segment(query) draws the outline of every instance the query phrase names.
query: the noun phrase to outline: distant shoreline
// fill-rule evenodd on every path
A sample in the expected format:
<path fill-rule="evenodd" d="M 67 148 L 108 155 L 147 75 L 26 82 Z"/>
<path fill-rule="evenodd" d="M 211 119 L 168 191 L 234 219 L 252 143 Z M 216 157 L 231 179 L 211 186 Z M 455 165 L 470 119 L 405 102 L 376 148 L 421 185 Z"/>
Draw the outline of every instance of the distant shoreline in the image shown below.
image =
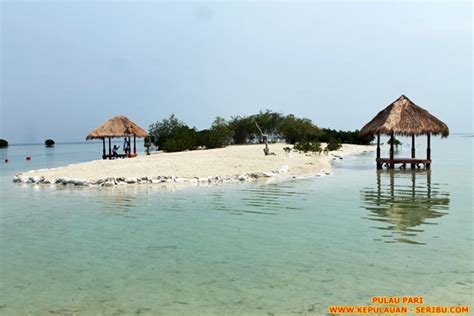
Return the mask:
<path fill-rule="evenodd" d="M 99 140 L 95 141 L 93 140 L 91 141 L 74 141 L 60 142 L 56 142 L 56 145 L 60 145 L 89 144 L 100 144 L 103 142 Z M 44 142 L 40 143 L 9 143 L 9 147 L 26 146 L 44 146 Z M 450 132 L 450 137 L 455 136 L 465 136 L 474 137 L 474 132 L 458 132 L 454 133 Z M 123 142 L 122 138 L 115 138 L 117 139 L 112 139 L 112 143 L 117 142 L 115 143 L 119 143 Z M 143 139 L 137 139 L 137 143 L 143 143 Z"/>
<path fill-rule="evenodd" d="M 235 145 L 218 149 L 200 150 L 170 153 L 160 153 L 147 156 L 143 155 L 134 158 L 111 160 L 97 160 L 50 169 L 33 170 L 15 175 L 13 182 L 60 185 L 111 186 L 126 184 L 208 183 L 250 181 L 263 178 L 284 177 L 316 176 L 331 173 L 331 159 L 341 159 L 345 156 L 373 151 L 374 147 L 370 145 L 350 145 L 344 144 L 340 150 L 324 154 L 315 154 L 296 152 L 287 153 L 282 149 L 292 145 L 278 143 L 270 145 L 270 149 L 275 155 L 264 156 L 262 144 L 248 145 Z"/>

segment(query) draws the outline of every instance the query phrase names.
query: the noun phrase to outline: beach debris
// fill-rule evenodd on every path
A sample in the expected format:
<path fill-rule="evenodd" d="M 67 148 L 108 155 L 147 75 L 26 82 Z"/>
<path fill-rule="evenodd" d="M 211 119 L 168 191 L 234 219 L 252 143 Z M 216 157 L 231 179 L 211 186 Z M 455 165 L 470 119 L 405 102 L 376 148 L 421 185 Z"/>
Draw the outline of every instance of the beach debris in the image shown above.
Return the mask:
<path fill-rule="evenodd" d="M 83 186 L 88 184 L 88 181 L 83 179 L 73 179 L 72 182 L 74 185 Z"/>
<path fill-rule="evenodd" d="M 240 175 L 236 178 L 240 181 L 245 181 L 249 179 L 250 178 L 246 175 Z"/>
<path fill-rule="evenodd" d="M 125 182 L 129 184 L 137 183 L 137 179 L 135 178 L 128 178 L 124 180 L 126 181 Z"/>
<path fill-rule="evenodd" d="M 278 173 L 287 173 L 289 170 L 289 166 L 287 165 L 283 165 L 283 167 L 282 165 L 278 171 Z"/>
<path fill-rule="evenodd" d="M 34 176 L 33 177 L 29 177 L 29 182 L 32 183 L 39 183 L 44 180 L 44 177 Z"/>
<path fill-rule="evenodd" d="M 199 179 L 198 177 L 198 182 L 201 183 L 210 182 L 210 178 L 208 177 L 200 177 Z"/>
<path fill-rule="evenodd" d="M 105 180 L 106 181 L 102 183 L 102 186 L 115 186 L 117 184 L 115 180 L 115 178 L 108 178 Z"/>

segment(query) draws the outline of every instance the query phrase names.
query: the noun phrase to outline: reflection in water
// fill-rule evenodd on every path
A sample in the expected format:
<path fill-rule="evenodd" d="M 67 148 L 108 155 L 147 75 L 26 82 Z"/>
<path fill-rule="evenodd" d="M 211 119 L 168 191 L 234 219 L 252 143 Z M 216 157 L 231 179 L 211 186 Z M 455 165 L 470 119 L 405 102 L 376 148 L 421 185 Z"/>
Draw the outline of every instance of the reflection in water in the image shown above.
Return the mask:
<path fill-rule="evenodd" d="M 103 210 L 107 213 L 112 215 L 121 216 L 125 218 L 136 218 L 138 214 L 137 213 L 137 207 L 140 203 L 140 199 L 137 198 L 137 196 L 123 191 L 116 192 L 113 190 L 104 190 L 103 195 L 98 198 L 96 202 L 103 205 Z"/>
<path fill-rule="evenodd" d="M 135 218 L 143 215 L 136 212 L 142 207 L 151 207 L 156 211 L 190 212 L 195 211 L 215 211 L 224 212 L 231 215 L 249 215 L 253 214 L 264 215 L 275 215 L 279 212 L 305 210 L 304 202 L 308 200 L 309 190 L 301 190 L 301 180 L 297 181 L 289 181 L 285 183 L 263 183 L 243 184 L 243 189 L 238 185 L 225 185 L 200 188 L 184 187 L 175 194 L 166 194 L 171 188 L 152 185 L 127 185 L 122 187 L 108 188 L 98 191 L 98 196 L 96 200 L 107 214 L 122 216 L 128 218 Z"/>
<path fill-rule="evenodd" d="M 310 193 L 295 188 L 299 183 L 290 181 L 285 183 L 257 183 L 244 185 L 244 187 L 236 191 L 230 187 L 223 186 L 212 191 L 204 193 L 206 196 L 204 209 L 208 209 L 218 211 L 222 211 L 232 215 L 258 214 L 261 215 L 276 215 L 279 211 L 304 210 L 302 203 L 308 199 L 304 196 Z"/>
<path fill-rule="evenodd" d="M 383 226 L 373 227 L 388 232 L 381 237 L 385 238 L 384 242 L 399 242 L 415 244 L 425 244 L 417 241 L 413 238 L 424 231 L 420 226 L 425 225 L 438 225 L 428 220 L 443 216 L 449 208 L 449 193 L 441 191 L 440 184 L 431 182 L 431 170 L 422 171 L 412 170 L 401 171 L 395 170 L 377 170 L 377 184 L 376 188 L 365 188 L 361 190 L 362 207 L 369 211 L 367 219 L 384 224 Z"/>

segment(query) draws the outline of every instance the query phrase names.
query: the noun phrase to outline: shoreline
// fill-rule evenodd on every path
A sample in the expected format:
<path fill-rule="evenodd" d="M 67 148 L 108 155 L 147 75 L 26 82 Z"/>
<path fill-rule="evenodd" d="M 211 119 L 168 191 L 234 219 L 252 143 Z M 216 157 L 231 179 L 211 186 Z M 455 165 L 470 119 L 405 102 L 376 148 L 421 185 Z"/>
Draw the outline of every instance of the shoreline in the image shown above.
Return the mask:
<path fill-rule="evenodd" d="M 331 160 L 341 159 L 345 156 L 374 151 L 375 147 L 371 145 L 355 145 L 343 144 L 342 148 L 333 152 L 317 154 L 293 151 L 286 153 L 282 148 L 292 146 L 287 144 L 276 143 L 269 145 L 270 149 L 275 155 L 263 156 L 263 144 L 241 145 L 234 145 L 223 148 L 170 153 L 161 152 L 147 156 L 140 156 L 129 159 L 105 160 L 97 160 L 49 169 L 32 170 L 16 174 L 12 182 L 51 185 L 100 186 L 112 186 L 124 184 L 174 184 L 178 183 L 203 184 L 252 181 L 260 179 L 281 178 L 312 177 L 330 174 L 332 169 Z"/>

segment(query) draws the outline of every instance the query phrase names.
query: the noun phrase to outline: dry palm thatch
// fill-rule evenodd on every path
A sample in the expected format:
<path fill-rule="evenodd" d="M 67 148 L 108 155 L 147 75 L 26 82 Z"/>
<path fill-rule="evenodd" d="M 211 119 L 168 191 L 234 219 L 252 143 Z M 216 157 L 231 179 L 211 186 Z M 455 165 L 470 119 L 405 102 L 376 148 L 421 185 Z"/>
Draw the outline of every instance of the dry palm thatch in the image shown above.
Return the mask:
<path fill-rule="evenodd" d="M 104 123 L 94 130 L 87 136 L 86 140 L 102 138 L 126 137 L 131 136 L 141 137 L 143 138 L 148 136 L 147 132 L 124 116 L 115 116 Z"/>
<path fill-rule="evenodd" d="M 389 135 L 393 132 L 395 134 L 405 136 L 429 134 L 437 135 L 440 134 L 444 137 L 449 136 L 449 129 L 447 125 L 422 108 L 418 106 L 411 101 L 406 96 L 402 95 L 395 101 L 380 112 L 368 123 L 362 128 L 360 133 L 363 135 L 379 133 Z"/>

